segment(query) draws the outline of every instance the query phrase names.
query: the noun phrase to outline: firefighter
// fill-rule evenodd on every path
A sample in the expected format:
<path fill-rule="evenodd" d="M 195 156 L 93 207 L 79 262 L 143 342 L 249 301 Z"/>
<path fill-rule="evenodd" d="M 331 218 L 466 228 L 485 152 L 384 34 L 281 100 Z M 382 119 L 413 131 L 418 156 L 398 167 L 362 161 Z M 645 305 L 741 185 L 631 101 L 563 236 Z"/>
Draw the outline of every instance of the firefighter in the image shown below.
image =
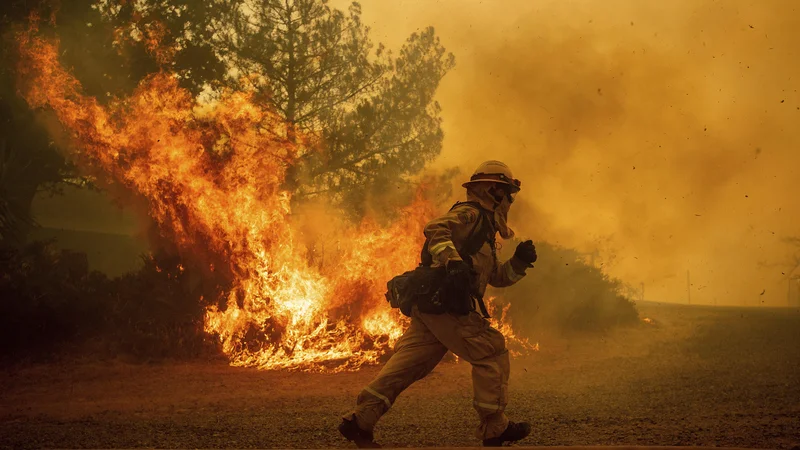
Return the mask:
<path fill-rule="evenodd" d="M 534 244 L 529 240 L 518 245 L 512 258 L 502 264 L 497 261 L 494 238 L 498 232 L 504 240 L 514 236 L 507 224 L 507 214 L 522 184 L 512 176 L 509 166 L 499 161 L 487 161 L 479 166 L 468 182 L 462 185 L 466 188 L 467 202 L 457 203 L 449 212 L 427 224 L 424 230 L 427 251 L 423 251 L 423 264 L 427 256 L 432 265 L 447 268 L 442 291 L 447 291 L 448 304 L 455 305 L 449 313 L 433 314 L 420 312 L 422 305 L 413 305 L 410 326 L 396 343 L 395 352 L 377 376 L 357 396 L 355 409 L 344 416 L 339 428 L 340 433 L 359 447 L 380 447 L 373 440 L 373 429 L 381 416 L 387 412 L 401 392 L 432 371 L 448 350 L 471 364 L 474 393 L 473 405 L 480 419 L 475 436 L 486 446 L 500 446 L 505 442 L 514 442 L 526 437 L 531 431 L 530 424 L 510 422 L 505 413 L 510 364 L 504 336 L 489 324 L 482 297 L 488 283 L 496 287 L 510 286 L 521 279 L 537 259 Z M 456 306 L 466 298 L 471 304 L 465 313 Z"/>

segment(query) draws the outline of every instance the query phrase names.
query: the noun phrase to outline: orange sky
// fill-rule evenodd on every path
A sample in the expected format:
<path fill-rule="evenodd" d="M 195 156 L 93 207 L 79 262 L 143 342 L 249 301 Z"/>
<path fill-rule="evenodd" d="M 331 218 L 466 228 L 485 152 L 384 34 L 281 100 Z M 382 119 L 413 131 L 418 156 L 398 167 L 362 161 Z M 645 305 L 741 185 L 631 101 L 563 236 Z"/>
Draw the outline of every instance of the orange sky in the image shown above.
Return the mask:
<path fill-rule="evenodd" d="M 497 158 L 509 163 L 524 186 L 510 217 L 519 235 L 589 251 L 599 250 L 608 273 L 636 286 L 644 282 L 648 299 L 686 302 L 686 272 L 690 270 L 692 303 L 784 306 L 787 300 L 786 266 L 793 250 L 780 240 L 787 236 L 800 236 L 800 125 L 800 5 L 782 0 L 743 1 L 677 0 L 666 1 L 578 0 L 393 0 L 362 2 L 364 22 L 371 26 L 373 40 L 397 49 L 411 32 L 433 24 L 445 47 L 456 55 L 457 66 L 443 80 L 437 97 L 443 108 L 445 137 L 443 154 L 432 164 L 434 168 L 459 166 L 466 177 L 482 160 Z M 66 203 L 62 198 L 40 198 L 37 203 L 42 225 L 63 224 L 64 218 L 53 205 Z M 131 228 L 131 220 L 115 218 L 89 225 L 92 230 Z M 346 6 L 349 2 L 335 0 L 333 6 Z"/>
<path fill-rule="evenodd" d="M 791 257 L 791 251 L 780 238 L 800 234 L 800 180 L 800 94 L 800 6 L 784 1 L 679 1 L 538 0 L 534 1 L 394 0 L 390 2 L 362 2 L 364 22 L 373 27 L 372 38 L 396 49 L 411 31 L 433 24 L 446 47 L 456 55 L 457 67 L 443 79 L 438 96 L 443 109 L 445 136 L 443 153 L 433 166 L 460 166 L 467 174 L 482 160 L 496 158 L 509 162 L 524 185 L 512 217 L 519 234 L 591 251 L 599 248 L 609 273 L 633 284 L 645 283 L 648 299 L 686 302 L 686 271 L 690 270 L 692 303 L 786 305 L 787 282 L 783 266 L 773 266 Z"/>

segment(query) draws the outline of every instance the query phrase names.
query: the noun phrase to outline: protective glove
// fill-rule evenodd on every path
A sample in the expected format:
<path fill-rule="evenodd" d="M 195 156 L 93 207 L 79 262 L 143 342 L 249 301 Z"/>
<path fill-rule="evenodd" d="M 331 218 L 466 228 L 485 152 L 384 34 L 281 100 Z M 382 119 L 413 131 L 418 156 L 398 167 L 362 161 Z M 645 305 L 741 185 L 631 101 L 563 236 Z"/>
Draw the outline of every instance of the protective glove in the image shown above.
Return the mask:
<path fill-rule="evenodd" d="M 533 268 L 533 263 L 537 261 L 537 256 L 534 244 L 531 239 L 518 244 L 514 254 L 515 258 Z"/>
<path fill-rule="evenodd" d="M 449 283 L 456 286 L 463 285 L 465 288 L 469 286 L 473 273 L 472 265 L 467 262 L 462 260 L 452 260 L 447 262 L 446 268 L 447 270 L 447 278 Z"/>
<path fill-rule="evenodd" d="M 452 260 L 447 263 L 447 276 L 440 291 L 446 311 L 458 315 L 464 315 L 469 313 L 472 309 L 472 285 L 475 274 L 472 267 L 468 262 L 457 260 Z"/>

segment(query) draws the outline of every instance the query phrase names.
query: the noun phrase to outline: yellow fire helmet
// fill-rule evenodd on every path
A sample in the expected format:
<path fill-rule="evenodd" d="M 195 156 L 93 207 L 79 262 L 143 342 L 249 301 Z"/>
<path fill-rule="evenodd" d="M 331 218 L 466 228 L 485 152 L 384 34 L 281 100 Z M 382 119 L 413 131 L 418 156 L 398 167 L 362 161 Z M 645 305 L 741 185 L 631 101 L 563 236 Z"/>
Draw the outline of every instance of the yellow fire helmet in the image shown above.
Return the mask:
<path fill-rule="evenodd" d="M 495 160 L 491 160 L 485 162 L 478 166 L 468 182 L 463 183 L 462 186 L 466 188 L 469 184 L 486 181 L 504 184 L 511 186 L 513 192 L 518 192 L 521 188 L 521 182 L 513 177 L 511 170 L 505 163 Z"/>

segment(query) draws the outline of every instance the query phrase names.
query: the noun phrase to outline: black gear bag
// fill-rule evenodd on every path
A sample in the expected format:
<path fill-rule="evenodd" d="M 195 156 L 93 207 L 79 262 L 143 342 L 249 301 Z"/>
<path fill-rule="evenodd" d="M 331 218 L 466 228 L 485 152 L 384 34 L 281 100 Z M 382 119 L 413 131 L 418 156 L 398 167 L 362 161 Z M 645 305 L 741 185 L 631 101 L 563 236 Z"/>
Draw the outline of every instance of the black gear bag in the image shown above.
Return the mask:
<path fill-rule="evenodd" d="M 440 314 L 446 312 L 444 305 L 439 296 L 440 289 L 446 278 L 447 273 L 445 267 L 433 267 L 420 265 L 413 270 L 406 272 L 391 279 L 387 284 L 387 291 L 385 295 L 392 308 L 399 308 L 404 315 L 411 317 L 411 308 L 416 304 L 423 313 Z"/>

